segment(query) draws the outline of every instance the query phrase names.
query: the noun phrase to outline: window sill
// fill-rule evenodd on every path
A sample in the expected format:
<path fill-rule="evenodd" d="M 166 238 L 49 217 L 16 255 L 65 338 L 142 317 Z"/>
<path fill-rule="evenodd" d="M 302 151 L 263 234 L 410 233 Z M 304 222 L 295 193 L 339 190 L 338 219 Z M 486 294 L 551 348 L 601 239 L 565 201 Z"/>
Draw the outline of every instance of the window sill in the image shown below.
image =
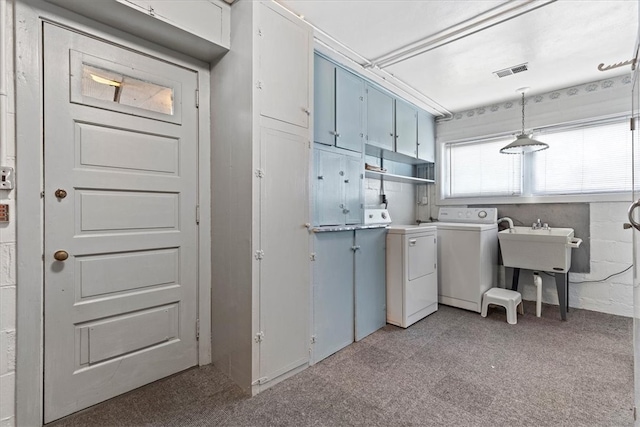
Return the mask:
<path fill-rule="evenodd" d="M 596 194 L 555 195 L 537 196 L 496 196 L 478 197 L 444 198 L 438 197 L 437 205 L 470 205 L 493 204 L 530 204 L 553 203 L 582 203 L 605 202 L 629 202 L 633 200 L 631 191 L 622 193 Z"/>

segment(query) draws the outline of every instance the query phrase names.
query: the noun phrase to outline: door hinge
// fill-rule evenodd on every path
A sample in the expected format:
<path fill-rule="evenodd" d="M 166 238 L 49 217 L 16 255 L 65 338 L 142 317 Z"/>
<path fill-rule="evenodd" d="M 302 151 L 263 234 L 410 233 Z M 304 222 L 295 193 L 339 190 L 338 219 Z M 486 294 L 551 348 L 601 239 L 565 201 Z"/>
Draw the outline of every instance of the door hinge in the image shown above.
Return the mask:
<path fill-rule="evenodd" d="M 263 89 L 263 85 L 262 81 L 257 81 L 256 86 L 259 89 Z"/>
<path fill-rule="evenodd" d="M 630 129 L 631 131 L 635 131 L 636 129 L 635 130 L 635 125 L 636 121 L 634 117 L 630 118 Z"/>
<path fill-rule="evenodd" d="M 316 253 L 311 253 L 310 256 L 310 261 L 316 261 Z"/>
<path fill-rule="evenodd" d="M 635 422 L 637 419 L 637 410 L 635 406 L 634 405 L 633 412 L 633 416 Z"/>
<path fill-rule="evenodd" d="M 199 91 L 197 88 L 195 91 L 195 104 L 196 108 L 199 108 Z"/>
<path fill-rule="evenodd" d="M 199 224 L 200 222 L 200 206 L 198 205 L 196 205 L 196 224 Z"/>
<path fill-rule="evenodd" d="M 255 256 L 256 260 L 262 260 L 264 257 L 264 251 L 262 250 L 258 250 L 255 252 Z"/>
<path fill-rule="evenodd" d="M 316 342 L 316 336 L 314 335 L 312 335 L 310 341 L 311 344 L 315 344 Z"/>
<path fill-rule="evenodd" d="M 200 336 L 200 321 L 198 318 L 196 321 L 196 340 L 199 340 Z"/>
<path fill-rule="evenodd" d="M 263 169 L 259 168 L 255 170 L 255 176 L 259 178 L 263 178 L 265 175 L 265 173 Z"/>
<path fill-rule="evenodd" d="M 264 333 L 265 332 L 261 331 L 257 333 L 256 334 L 254 339 L 256 343 L 261 343 L 264 339 Z"/>
<path fill-rule="evenodd" d="M 45 192 L 43 191 L 41 191 L 40 196 L 40 198 L 44 198 L 45 196 Z"/>
<path fill-rule="evenodd" d="M 258 36 L 262 37 L 263 35 L 263 33 L 261 29 L 259 28 L 257 31 Z"/>
<path fill-rule="evenodd" d="M 269 377 L 262 377 L 252 382 L 252 385 L 260 385 L 264 384 L 269 381 L 268 378 Z"/>

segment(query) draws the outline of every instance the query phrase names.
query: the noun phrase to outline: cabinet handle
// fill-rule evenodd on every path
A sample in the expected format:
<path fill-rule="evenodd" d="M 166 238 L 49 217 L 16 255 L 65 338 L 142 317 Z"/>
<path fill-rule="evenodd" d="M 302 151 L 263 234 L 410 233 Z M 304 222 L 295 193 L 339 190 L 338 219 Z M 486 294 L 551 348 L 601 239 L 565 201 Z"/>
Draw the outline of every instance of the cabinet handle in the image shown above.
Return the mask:
<path fill-rule="evenodd" d="M 390 133 L 390 136 L 392 137 L 395 135 L 392 133 Z"/>
<path fill-rule="evenodd" d="M 344 204 L 340 204 L 339 207 L 339 208 L 343 209 L 345 207 Z"/>
<path fill-rule="evenodd" d="M 318 180 L 322 180 L 325 178 L 321 175 L 317 177 Z"/>
<path fill-rule="evenodd" d="M 409 241 L 409 245 L 411 246 L 415 246 L 417 242 L 417 240 L 415 239 L 410 239 Z"/>
<path fill-rule="evenodd" d="M 340 137 L 340 134 L 336 131 L 330 131 L 330 134 L 336 137 Z"/>
<path fill-rule="evenodd" d="M 344 176 L 345 172 L 344 171 L 340 171 L 339 174 L 340 176 Z"/>
<path fill-rule="evenodd" d="M 347 180 L 344 180 L 345 183 L 349 183 L 349 179 L 345 179 Z"/>
<path fill-rule="evenodd" d="M 302 109 L 304 113 L 306 113 L 309 117 L 311 113 L 312 112 L 308 109 L 303 107 Z"/>
<path fill-rule="evenodd" d="M 360 246 L 359 245 L 355 245 L 350 248 L 354 251 L 354 252 L 358 250 L 360 250 Z"/>
<path fill-rule="evenodd" d="M 345 208 L 344 210 L 343 208 L 343 214 L 347 214 L 351 211 L 350 210 Z"/>

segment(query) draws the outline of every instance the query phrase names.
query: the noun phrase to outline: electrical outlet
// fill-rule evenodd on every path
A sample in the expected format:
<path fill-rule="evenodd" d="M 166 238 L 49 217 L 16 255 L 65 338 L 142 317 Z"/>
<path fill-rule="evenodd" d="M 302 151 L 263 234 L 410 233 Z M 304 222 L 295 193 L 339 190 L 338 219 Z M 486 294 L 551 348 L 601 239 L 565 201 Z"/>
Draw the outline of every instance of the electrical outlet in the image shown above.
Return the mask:
<path fill-rule="evenodd" d="M 0 189 L 10 190 L 14 188 L 14 172 L 13 168 L 7 167 L 0 167 Z"/>

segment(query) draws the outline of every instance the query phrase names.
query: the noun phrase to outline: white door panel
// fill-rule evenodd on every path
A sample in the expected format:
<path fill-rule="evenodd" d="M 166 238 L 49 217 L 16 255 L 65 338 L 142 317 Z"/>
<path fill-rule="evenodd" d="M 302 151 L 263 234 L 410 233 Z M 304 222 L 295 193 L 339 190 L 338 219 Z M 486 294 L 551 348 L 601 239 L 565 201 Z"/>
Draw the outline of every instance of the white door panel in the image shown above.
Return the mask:
<path fill-rule="evenodd" d="M 196 320 L 197 316 L 197 230 L 195 222 L 197 175 L 197 110 L 193 101 L 197 85 L 197 74 L 189 70 L 45 23 L 44 30 L 44 170 L 45 233 L 44 237 L 45 295 L 44 382 L 45 423 L 197 364 Z M 66 251 L 69 257 L 63 261 L 54 259 L 55 251 Z M 66 190 L 66 197 L 55 196 L 58 189 Z"/>

